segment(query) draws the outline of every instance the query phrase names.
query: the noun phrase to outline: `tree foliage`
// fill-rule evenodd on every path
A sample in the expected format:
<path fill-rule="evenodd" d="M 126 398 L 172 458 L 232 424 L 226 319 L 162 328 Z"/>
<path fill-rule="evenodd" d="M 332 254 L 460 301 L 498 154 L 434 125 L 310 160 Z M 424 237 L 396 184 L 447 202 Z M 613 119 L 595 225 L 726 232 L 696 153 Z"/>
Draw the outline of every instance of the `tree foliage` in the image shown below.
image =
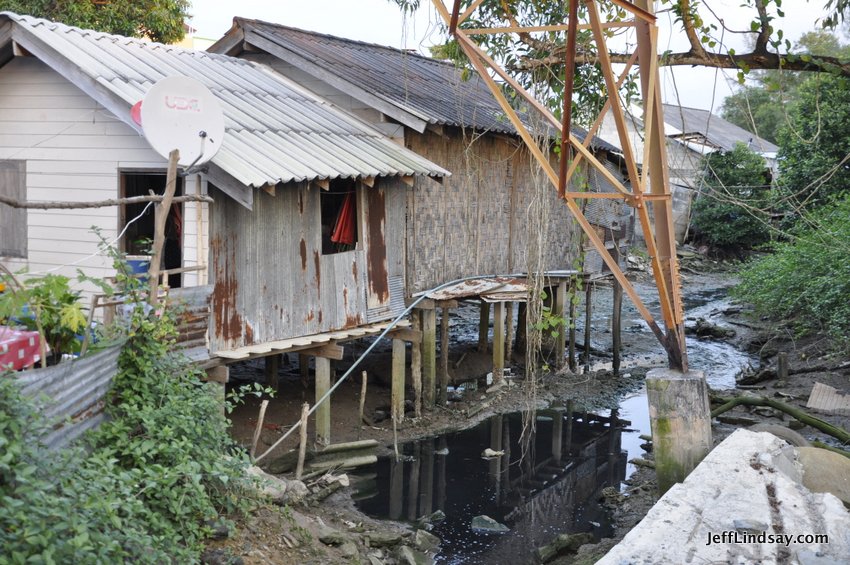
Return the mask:
<path fill-rule="evenodd" d="M 769 227 L 764 220 L 764 212 L 770 205 L 770 179 L 765 160 L 739 142 L 732 151 L 713 153 L 707 157 L 701 194 L 694 205 L 692 222 L 696 240 L 701 240 L 711 245 L 728 249 L 749 249 L 768 240 L 770 235 Z"/>
<path fill-rule="evenodd" d="M 147 37 L 154 41 L 166 43 L 172 43 L 180 40 L 185 36 L 184 22 L 189 16 L 190 0 L 108 0 L 100 2 L 89 0 L 64 0 L 60 2 L 53 0 L 0 0 L 0 11 L 6 10 L 48 19 L 83 28 L 134 37 Z"/>
<path fill-rule="evenodd" d="M 754 262 L 741 272 L 741 283 L 734 291 L 735 295 L 755 305 L 758 313 L 790 323 L 802 332 L 825 331 L 845 346 L 850 345 L 850 302 L 846 299 L 850 291 L 850 263 L 847 259 L 850 254 L 850 197 L 845 197 L 835 204 L 821 208 L 805 223 L 799 223 L 790 240 L 776 245 L 774 253 Z"/>

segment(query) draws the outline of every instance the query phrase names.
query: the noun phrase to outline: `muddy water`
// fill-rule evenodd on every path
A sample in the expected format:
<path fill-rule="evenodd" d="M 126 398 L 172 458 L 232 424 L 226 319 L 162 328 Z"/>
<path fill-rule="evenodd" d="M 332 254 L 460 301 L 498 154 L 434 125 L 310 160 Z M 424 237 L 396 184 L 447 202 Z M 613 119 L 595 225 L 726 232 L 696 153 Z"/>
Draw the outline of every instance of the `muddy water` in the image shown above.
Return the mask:
<path fill-rule="evenodd" d="M 607 486 L 621 487 L 635 469 L 628 461 L 643 454 L 639 434 L 650 434 L 646 390 L 638 390 L 617 401 L 615 406 L 598 414 L 577 413 L 569 401 L 536 414 L 535 430 L 523 442 L 524 414 L 497 415 L 471 429 L 401 445 L 402 458 L 390 457 L 357 473 L 356 497 L 359 508 L 373 517 L 415 521 L 438 510 L 445 514 L 445 519 L 433 523 L 433 532 L 444 541 L 437 562 L 455 564 L 530 563 L 531 552 L 561 533 L 588 532 L 598 538 L 610 535 L 612 529 L 604 509 L 599 505 L 600 491 Z M 755 359 L 726 342 L 687 338 L 690 366 L 704 371 L 709 385 L 716 390 L 734 387 L 736 373 Z M 686 289 L 687 324 L 693 325 L 698 317 L 731 329 L 723 314 L 732 306 L 725 292 L 731 281 L 710 277 L 696 277 Z M 663 367 L 666 361 L 649 329 L 630 304 L 624 304 L 624 373 L 631 367 Z M 610 314 L 610 288 L 599 288 L 594 295 L 593 349 L 603 351 L 610 348 Z M 471 529 L 472 518 L 484 514 L 509 527 L 509 532 L 495 533 Z M 603 356 L 590 359 L 590 370 L 609 369 L 611 360 Z M 654 287 L 645 283 L 637 288 L 652 309 Z M 458 333 L 473 340 L 475 331 L 459 323 Z M 495 457 L 481 457 L 487 447 L 498 453 Z M 583 330 L 581 319 L 577 323 L 579 336 Z"/>

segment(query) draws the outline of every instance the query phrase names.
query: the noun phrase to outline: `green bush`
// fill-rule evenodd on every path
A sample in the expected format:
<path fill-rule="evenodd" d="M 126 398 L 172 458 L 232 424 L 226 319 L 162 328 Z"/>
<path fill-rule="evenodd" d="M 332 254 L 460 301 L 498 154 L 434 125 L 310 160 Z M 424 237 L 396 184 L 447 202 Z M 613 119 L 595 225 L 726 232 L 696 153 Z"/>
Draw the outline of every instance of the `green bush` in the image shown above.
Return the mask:
<path fill-rule="evenodd" d="M 779 320 L 788 320 L 801 332 L 824 331 L 844 345 L 850 344 L 850 274 L 850 242 L 850 196 L 835 204 L 824 207 L 813 213 L 807 222 L 799 222 L 789 241 L 775 245 L 773 253 L 750 264 L 741 272 L 741 283 L 732 291 L 736 296 L 755 305 L 757 312 Z"/>
<path fill-rule="evenodd" d="M 38 418 L 29 401 L 21 398 L 12 378 L 0 378 L 0 548 L 0 563 L 196 563 L 209 523 L 250 503 L 244 471 L 247 461 L 229 438 L 221 401 L 212 384 L 201 383 L 198 372 L 170 354 L 174 325 L 166 318 L 151 318 L 136 312 L 129 327 L 129 339 L 119 358 L 119 373 L 114 382 L 106 409 L 111 419 L 88 437 L 87 445 L 50 454 L 37 443 Z"/>
<path fill-rule="evenodd" d="M 763 158 L 747 148 L 744 144 L 738 143 L 733 151 L 711 154 L 706 159 L 706 171 L 703 176 L 704 188 L 693 206 L 692 219 L 694 239 L 724 249 L 750 249 L 769 240 L 770 234 L 769 226 L 761 219 L 770 206 L 769 174 Z"/>

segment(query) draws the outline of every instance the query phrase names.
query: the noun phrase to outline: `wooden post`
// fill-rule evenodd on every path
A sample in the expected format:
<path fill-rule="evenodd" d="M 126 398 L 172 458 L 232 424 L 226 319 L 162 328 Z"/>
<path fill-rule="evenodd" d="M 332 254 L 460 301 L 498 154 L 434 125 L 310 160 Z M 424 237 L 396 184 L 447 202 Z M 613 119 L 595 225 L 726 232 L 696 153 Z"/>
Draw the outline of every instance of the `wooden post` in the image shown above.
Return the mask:
<path fill-rule="evenodd" d="M 503 375 L 505 359 L 504 352 L 504 342 L 505 338 L 504 331 L 504 302 L 494 302 L 494 325 L 493 348 L 493 384 L 496 385 L 503 383 Z"/>
<path fill-rule="evenodd" d="M 158 303 L 158 287 L 163 249 L 165 237 L 165 226 L 171 207 L 173 198 L 176 190 L 177 170 L 179 159 L 179 151 L 175 149 L 170 152 L 167 173 L 166 183 L 163 200 L 155 205 L 155 220 L 154 239 L 152 247 L 152 256 L 149 268 L 149 280 L 150 290 L 148 301 L 155 308 Z"/>
<path fill-rule="evenodd" d="M 513 321 L 514 306 L 514 302 L 507 302 L 506 305 L 505 341 L 506 345 L 505 350 L 505 366 L 510 367 L 512 362 L 514 331 L 514 319 Z"/>
<path fill-rule="evenodd" d="M 404 478 L 403 474 L 404 462 L 395 458 L 390 458 L 390 489 L 389 516 L 390 520 L 397 520 L 401 517 L 403 508 Z"/>
<path fill-rule="evenodd" d="M 264 421 L 265 414 L 269 401 L 266 399 L 262 400 L 259 412 L 258 419 L 252 440 L 252 445 L 250 453 L 251 458 L 253 459 L 255 455 L 256 451 L 256 447 L 259 440 L 261 434 Z"/>
<path fill-rule="evenodd" d="M 323 447 L 330 444 L 331 412 L 330 397 L 327 400 L 317 407 L 315 414 L 316 422 L 316 444 Z M 330 388 L 330 359 L 316 356 L 315 359 L 315 394 L 316 404 L 325 394 Z"/>
<path fill-rule="evenodd" d="M 520 302 L 518 307 L 515 349 L 522 351 L 521 355 L 525 356 L 527 328 L 527 302 Z"/>
<path fill-rule="evenodd" d="M 566 329 L 567 323 L 565 319 L 567 312 L 566 306 L 567 296 L 567 280 L 560 280 L 556 289 L 553 314 L 564 321 L 558 325 L 558 335 L 555 341 L 555 367 L 559 369 L 563 367 L 565 360 L 566 338 Z"/>
<path fill-rule="evenodd" d="M 586 284 L 586 304 L 584 338 L 584 361 L 585 371 L 589 371 L 590 361 L 591 339 L 592 311 L 592 283 L 588 280 Z"/>
<path fill-rule="evenodd" d="M 298 457 L 295 479 L 300 480 L 303 472 L 304 463 L 306 454 L 308 418 L 309 412 L 309 404 L 305 402 L 302 406 L 299 434 L 300 432 L 300 439 Z"/>
<path fill-rule="evenodd" d="M 359 403 L 358 437 L 360 440 L 360 432 L 362 428 L 364 421 L 364 412 L 366 395 L 367 389 L 368 377 L 366 371 L 362 371 L 361 388 Z"/>
<path fill-rule="evenodd" d="M 418 510 L 419 474 L 421 454 L 420 442 L 416 441 L 413 447 L 413 459 L 411 462 L 411 467 L 410 478 L 408 486 L 408 508 L 407 517 L 409 521 L 414 521 L 419 517 Z"/>
<path fill-rule="evenodd" d="M 423 383 L 423 401 L 426 410 L 431 411 L 435 403 L 436 383 L 436 311 L 433 309 L 421 309 L 423 338 L 422 341 L 422 361 Z"/>
<path fill-rule="evenodd" d="M 422 400 L 422 339 L 411 343 L 411 378 L 414 391 L 414 413 L 416 418 L 421 418 Z M 412 311 L 412 327 L 416 330 L 421 330 L 421 313 L 417 310 Z"/>
<path fill-rule="evenodd" d="M 779 352 L 777 360 L 777 373 L 778 379 L 784 381 L 788 379 L 789 373 L 788 356 L 786 352 Z"/>
<path fill-rule="evenodd" d="M 279 353 L 264 357 L 264 365 L 265 381 L 267 386 L 277 390 L 279 386 L 278 371 L 279 373 L 280 357 Z"/>
<path fill-rule="evenodd" d="M 486 353 L 488 348 L 489 334 L 490 303 L 489 303 L 481 299 L 480 308 L 479 326 L 478 347 L 478 351 L 482 353 Z"/>
<path fill-rule="evenodd" d="M 564 414 L 559 411 L 554 411 L 552 414 L 553 421 L 552 434 L 552 457 L 556 462 L 560 463 L 562 455 L 563 435 L 563 430 Z"/>
<path fill-rule="evenodd" d="M 613 280 L 612 321 L 612 369 L 614 375 L 620 375 L 621 351 L 621 327 L 622 323 L 621 318 L 622 308 L 623 290 L 621 285 L 615 277 Z M 618 244 L 615 240 L 615 246 L 612 250 L 612 257 L 619 265 L 619 249 Z"/>
<path fill-rule="evenodd" d="M 577 287 L 577 278 L 573 276 L 570 282 L 569 301 L 569 329 L 568 333 L 569 337 L 568 350 L 568 354 L 567 358 L 570 371 L 577 372 L 576 355 L 576 331 L 577 309 L 576 299 Z"/>
<path fill-rule="evenodd" d="M 309 359 L 308 355 L 298 353 L 299 365 L 299 369 L 302 385 L 305 388 L 307 388 L 309 381 Z"/>
<path fill-rule="evenodd" d="M 430 516 L 433 508 L 434 490 L 434 438 L 428 438 L 422 441 L 422 445 L 420 471 L 420 489 L 419 508 L 423 516 Z"/>
<path fill-rule="evenodd" d="M 399 423 L 404 419 L 404 398 L 405 376 L 405 341 L 395 338 L 392 341 L 392 359 L 391 372 L 392 376 L 391 395 L 391 414 L 394 422 Z"/>
<path fill-rule="evenodd" d="M 449 308 L 443 307 L 441 314 L 441 331 L 440 335 L 441 339 L 440 362 L 440 383 L 438 393 L 438 402 L 440 406 L 445 406 L 448 400 L 449 370 L 448 372 L 449 360 L 449 320 L 450 312 Z"/>
<path fill-rule="evenodd" d="M 646 383 L 659 495 L 663 495 L 673 484 L 683 481 L 711 449 L 711 421 L 708 388 L 702 372 L 693 370 L 683 373 L 669 369 L 652 369 L 647 374 Z"/>

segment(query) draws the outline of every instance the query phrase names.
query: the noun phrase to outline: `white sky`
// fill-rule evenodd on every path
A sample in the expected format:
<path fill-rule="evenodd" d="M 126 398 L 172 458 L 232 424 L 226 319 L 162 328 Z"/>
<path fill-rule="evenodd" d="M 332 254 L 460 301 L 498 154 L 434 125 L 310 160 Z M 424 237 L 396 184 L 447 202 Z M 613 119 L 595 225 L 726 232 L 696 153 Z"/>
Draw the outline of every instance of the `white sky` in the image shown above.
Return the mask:
<path fill-rule="evenodd" d="M 428 0 L 421 0 L 422 6 L 415 15 L 405 18 L 395 4 L 388 0 L 241 0 L 237 2 L 223 2 L 219 0 L 192 0 L 192 22 L 198 36 L 217 39 L 231 27 L 233 16 L 253 18 L 318 32 L 391 46 L 417 49 L 427 54 L 426 47 L 442 41 L 437 29 L 438 18 Z M 683 67 L 662 69 L 665 102 L 712 110 L 718 113 L 723 98 L 729 94 L 736 81 L 736 71 Z M 815 29 L 817 19 L 822 16 L 822 0 L 793 0 L 784 3 L 785 17 L 776 24 L 793 43 L 804 32 Z M 710 5 L 731 29 L 747 29 L 754 10 L 740 6 L 743 0 L 710 0 Z M 688 47 L 685 37 L 672 21 L 672 15 L 659 13 L 659 49 L 678 51 Z M 723 40 L 739 52 L 744 52 L 745 44 L 741 35 L 726 34 Z"/>

